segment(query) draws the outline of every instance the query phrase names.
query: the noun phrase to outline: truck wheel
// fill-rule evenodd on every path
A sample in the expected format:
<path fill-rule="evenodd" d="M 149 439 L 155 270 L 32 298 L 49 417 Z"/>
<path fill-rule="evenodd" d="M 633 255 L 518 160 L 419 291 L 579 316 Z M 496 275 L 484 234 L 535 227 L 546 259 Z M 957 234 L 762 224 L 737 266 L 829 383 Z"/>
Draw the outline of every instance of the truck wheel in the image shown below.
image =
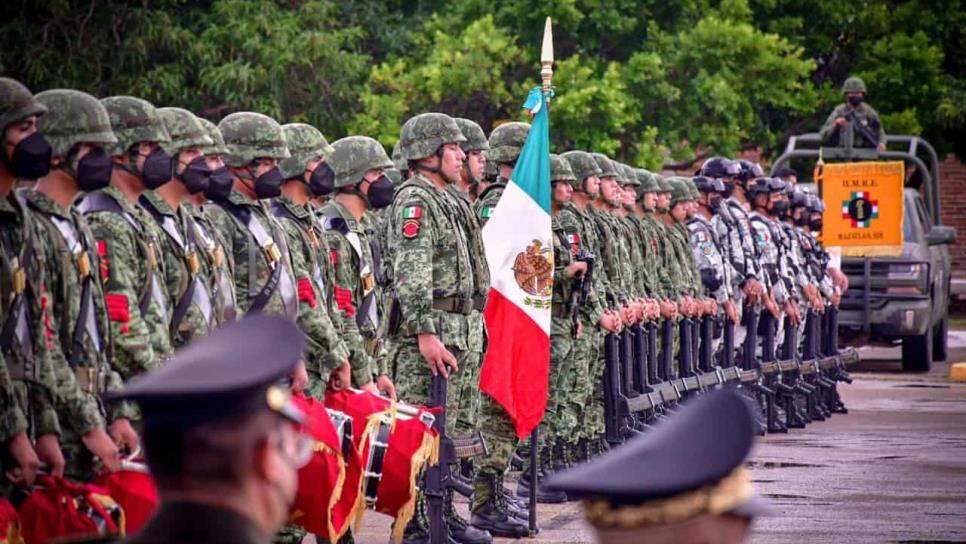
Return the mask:
<path fill-rule="evenodd" d="M 938 324 L 934 326 L 933 347 L 933 357 L 935 361 L 947 361 L 948 325 L 948 318 L 943 318 Z"/>
<path fill-rule="evenodd" d="M 931 325 L 923 335 L 907 336 L 902 339 L 902 367 L 904 372 L 929 372 L 933 358 L 933 328 Z"/>

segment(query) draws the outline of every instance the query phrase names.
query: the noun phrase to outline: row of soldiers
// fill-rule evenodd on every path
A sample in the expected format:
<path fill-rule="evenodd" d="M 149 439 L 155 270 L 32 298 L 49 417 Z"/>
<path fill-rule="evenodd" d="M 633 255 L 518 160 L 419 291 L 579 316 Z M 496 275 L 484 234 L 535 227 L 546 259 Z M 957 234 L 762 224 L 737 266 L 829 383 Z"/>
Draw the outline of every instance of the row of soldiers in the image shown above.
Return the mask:
<path fill-rule="evenodd" d="M 502 483 L 518 443 L 510 417 L 477 387 L 487 340 L 483 316 L 490 279 L 480 234 L 507 184 L 528 133 L 527 123 L 500 124 L 488 137 L 477 123 L 436 113 L 419 114 L 405 123 L 392 159 L 374 139 L 354 135 L 330 143 L 310 124 L 285 124 L 254 112 L 232 113 L 215 125 L 181 108 L 159 108 L 132 96 L 98 99 L 76 90 L 49 90 L 33 95 L 16 80 L 0 79 L 0 124 L 4 131 L 0 168 L 3 313 L 2 317 L 3 467 L 19 485 L 30 484 L 41 462 L 52 473 L 79 480 L 120 467 L 122 453 L 139 451 L 139 410 L 129 403 L 104 404 L 100 396 L 163 364 L 173 351 L 225 323 L 258 313 L 279 314 L 297 323 L 307 338 L 305 360 L 289 379 L 292 388 L 322 400 L 325 391 L 354 387 L 419 404 L 431 404 L 432 375 L 448 379 L 446 432 L 456 436 L 480 432 L 488 446 L 488 455 L 453 471 L 443 507 L 450 537 L 459 542 L 489 543 L 492 536 L 517 537 L 528 534 L 528 510 Z M 747 317 L 763 309 L 799 328 L 803 305 L 821 313 L 846 288 L 813 238 L 820 201 L 746 165 L 715 158 L 694 179 L 664 177 L 618 163 L 601 154 L 573 151 L 551 157 L 555 256 L 550 397 L 542 434 L 538 475 L 606 450 L 603 336 L 644 323 L 711 315 L 736 325 L 735 347 L 747 336 Z M 421 498 L 404 537 L 410 543 L 429 539 L 426 501 Z M 463 520 L 454 507 L 454 491 L 472 497 L 471 520 Z M 298 528 L 287 527 L 280 539 L 301 539 Z M 574 312 L 573 290 L 584 294 Z M 675 338 L 664 349 L 682 351 Z"/>

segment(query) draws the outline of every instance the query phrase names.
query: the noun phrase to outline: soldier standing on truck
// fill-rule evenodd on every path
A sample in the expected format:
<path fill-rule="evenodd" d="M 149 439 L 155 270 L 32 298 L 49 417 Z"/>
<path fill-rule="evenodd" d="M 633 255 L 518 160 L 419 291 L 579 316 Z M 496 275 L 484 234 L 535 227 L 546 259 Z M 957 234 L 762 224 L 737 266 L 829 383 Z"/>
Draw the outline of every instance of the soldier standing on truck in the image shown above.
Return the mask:
<path fill-rule="evenodd" d="M 863 81 L 857 77 L 849 77 L 843 84 L 842 93 L 845 98 L 845 103 L 837 105 L 827 119 L 820 132 L 822 142 L 829 145 L 846 147 L 850 137 L 852 142 L 852 147 L 874 147 L 880 152 L 885 150 L 886 134 L 876 111 L 865 101 L 866 87 Z"/>

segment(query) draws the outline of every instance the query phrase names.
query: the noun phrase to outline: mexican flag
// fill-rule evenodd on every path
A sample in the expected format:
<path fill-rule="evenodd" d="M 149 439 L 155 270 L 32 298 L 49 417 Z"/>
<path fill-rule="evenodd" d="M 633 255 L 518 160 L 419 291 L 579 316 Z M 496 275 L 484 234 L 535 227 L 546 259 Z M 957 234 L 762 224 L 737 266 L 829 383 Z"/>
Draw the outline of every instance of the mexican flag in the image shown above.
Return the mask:
<path fill-rule="evenodd" d="M 518 437 L 525 438 L 541 421 L 547 404 L 550 358 L 550 332 L 553 271 L 553 251 L 550 206 L 551 200 L 548 105 L 551 94 L 538 88 L 532 89 L 524 106 L 532 115 L 532 124 L 526 141 L 507 186 L 482 232 L 486 255 L 490 269 L 491 283 L 485 315 L 489 341 L 481 372 L 481 388 L 504 407 L 514 423 Z"/>

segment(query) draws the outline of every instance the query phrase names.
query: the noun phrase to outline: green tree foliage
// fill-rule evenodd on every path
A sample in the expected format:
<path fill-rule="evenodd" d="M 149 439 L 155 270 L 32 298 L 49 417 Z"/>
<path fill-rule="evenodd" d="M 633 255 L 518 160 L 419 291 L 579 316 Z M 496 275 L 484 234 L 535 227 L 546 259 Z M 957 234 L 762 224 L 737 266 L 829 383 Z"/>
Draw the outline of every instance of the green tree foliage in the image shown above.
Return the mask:
<path fill-rule="evenodd" d="M 839 86 L 852 73 L 866 79 L 870 102 L 880 111 L 888 132 L 922 134 L 941 151 L 966 156 L 966 18 L 963 0 L 861 0 L 852 3 L 835 0 L 560 0 L 550 4 L 536 0 L 494 3 L 482 0 L 419 1 L 251 0 L 158 0 L 135 2 L 120 0 L 10 0 L 0 21 L 0 73 L 22 80 L 35 90 L 57 87 L 80 88 L 98 96 L 133 93 L 161 105 L 182 105 L 216 121 L 229 112 L 252 108 L 287 121 L 312 122 L 332 138 L 359 131 L 393 144 L 406 117 L 428 109 L 473 118 L 487 130 L 503 121 L 524 118 L 520 105 L 528 89 L 538 83 L 538 48 L 544 16 L 554 17 L 557 60 L 551 135 L 557 152 L 577 146 L 611 153 L 626 162 L 651 168 L 706 152 L 732 154 L 745 142 L 759 143 L 774 151 L 792 134 L 816 130 L 840 97 Z"/>

